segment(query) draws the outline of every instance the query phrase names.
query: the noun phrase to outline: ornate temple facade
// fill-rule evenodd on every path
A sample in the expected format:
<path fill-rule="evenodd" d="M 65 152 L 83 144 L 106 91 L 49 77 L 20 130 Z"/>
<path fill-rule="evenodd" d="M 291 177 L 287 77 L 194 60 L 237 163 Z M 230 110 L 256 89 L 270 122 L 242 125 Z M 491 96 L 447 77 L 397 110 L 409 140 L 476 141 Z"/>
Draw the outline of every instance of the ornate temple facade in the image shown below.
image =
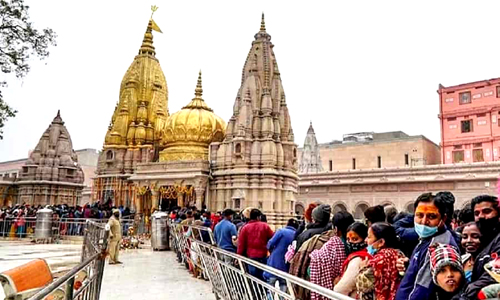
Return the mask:
<path fill-rule="evenodd" d="M 290 215 L 293 211 L 298 180 L 297 171 L 297 147 L 294 142 L 294 137 L 278 66 L 271 41 L 271 37 L 266 31 L 263 15 L 260 31 L 256 35 L 244 65 L 241 83 L 233 108 L 233 116 L 229 119 L 225 140 L 220 143 L 212 143 L 211 148 L 212 174 L 213 178 L 210 182 L 210 206 L 218 210 L 228 207 L 239 209 L 246 207 L 256 207 L 263 210 L 270 217 Z"/>
<path fill-rule="evenodd" d="M 36 147 L 31 153 L 19 172 L 19 176 L 9 183 L 8 181 L 0 182 L 0 204 L 10 206 L 16 203 L 20 204 L 39 205 L 67 204 L 73 206 L 79 204 L 84 186 L 84 174 L 81 167 L 78 163 L 78 159 L 73 147 L 70 135 L 58 111 L 57 115 L 41 137 Z"/>
<path fill-rule="evenodd" d="M 123 79 L 120 90 L 119 99 L 107 131 L 94 182 L 93 199 L 131 207 L 137 212 L 148 214 L 155 209 L 167 209 L 174 206 L 197 206 L 219 211 L 230 207 L 238 209 L 251 206 L 260 208 L 269 215 L 271 221 L 281 222 L 276 216 L 290 215 L 293 211 L 298 178 L 297 173 L 297 151 L 283 89 L 270 35 L 266 31 L 263 17 L 260 30 L 256 35 L 244 66 L 242 80 L 228 125 L 210 109 L 202 97 L 202 80 L 200 72 L 195 90 L 195 97 L 178 112 L 168 115 L 168 91 L 165 77 L 155 56 L 152 31 L 159 29 L 154 20 L 150 20 L 139 52 Z"/>
<path fill-rule="evenodd" d="M 320 151 L 314 130 L 311 122 L 305 139 L 298 170 L 300 174 L 318 173 L 323 171 L 323 167 L 322 165 Z"/>

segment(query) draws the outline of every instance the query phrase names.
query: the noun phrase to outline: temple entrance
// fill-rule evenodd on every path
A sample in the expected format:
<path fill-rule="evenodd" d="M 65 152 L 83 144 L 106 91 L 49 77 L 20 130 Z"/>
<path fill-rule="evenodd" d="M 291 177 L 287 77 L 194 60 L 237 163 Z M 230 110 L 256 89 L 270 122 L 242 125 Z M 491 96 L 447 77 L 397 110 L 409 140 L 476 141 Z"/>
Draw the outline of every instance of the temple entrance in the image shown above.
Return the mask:
<path fill-rule="evenodd" d="M 170 211 L 178 207 L 178 196 L 177 189 L 173 186 L 162 186 L 159 190 L 159 207 L 161 211 Z"/>

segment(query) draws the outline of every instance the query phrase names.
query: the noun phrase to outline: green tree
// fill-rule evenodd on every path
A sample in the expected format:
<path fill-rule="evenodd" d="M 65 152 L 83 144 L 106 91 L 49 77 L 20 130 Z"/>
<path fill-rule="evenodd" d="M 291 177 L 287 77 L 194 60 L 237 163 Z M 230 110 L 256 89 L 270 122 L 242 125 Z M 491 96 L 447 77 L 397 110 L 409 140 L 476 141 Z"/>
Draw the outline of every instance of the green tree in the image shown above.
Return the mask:
<path fill-rule="evenodd" d="M 3 98 L 1 88 L 6 88 L 8 74 L 12 74 L 20 80 L 29 72 L 30 68 L 29 64 L 31 55 L 43 59 L 49 56 L 48 48 L 52 45 L 56 46 L 56 34 L 52 29 L 48 28 L 40 30 L 35 28 L 29 18 L 28 10 L 29 6 L 24 5 L 24 0 L 0 0 L 0 68 L 3 74 L 3 79 L 0 80 L 0 139 L 3 139 L 3 128 L 7 119 L 15 116 L 17 111 L 7 104 Z"/>

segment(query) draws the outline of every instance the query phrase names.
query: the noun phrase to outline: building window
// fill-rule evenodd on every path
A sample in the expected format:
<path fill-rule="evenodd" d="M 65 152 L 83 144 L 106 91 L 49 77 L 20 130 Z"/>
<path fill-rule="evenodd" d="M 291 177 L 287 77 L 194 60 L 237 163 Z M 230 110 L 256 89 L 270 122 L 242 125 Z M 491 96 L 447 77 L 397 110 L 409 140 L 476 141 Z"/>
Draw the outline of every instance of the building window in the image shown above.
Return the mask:
<path fill-rule="evenodd" d="M 497 98 L 500 98 L 500 86 L 497 86 L 496 89 L 496 94 Z"/>
<path fill-rule="evenodd" d="M 464 92 L 459 94 L 459 103 L 462 104 L 466 104 L 471 103 L 471 92 Z"/>
<path fill-rule="evenodd" d="M 473 146 L 475 148 L 481 148 L 482 147 L 482 143 L 474 143 Z"/>
<path fill-rule="evenodd" d="M 472 120 L 465 120 L 461 122 L 461 132 L 464 133 L 472 132 L 473 130 Z"/>
<path fill-rule="evenodd" d="M 235 150 L 236 154 L 240 154 L 241 152 L 241 145 L 239 142 L 237 145 L 236 143 Z"/>
<path fill-rule="evenodd" d="M 352 160 L 352 169 L 356 169 L 356 160 L 354 157 Z"/>
<path fill-rule="evenodd" d="M 463 148 L 463 146 L 461 145 L 455 145 L 454 148 L 454 150 L 459 150 Z"/>
<path fill-rule="evenodd" d="M 450 117 L 452 118 L 447 118 L 448 123 L 449 122 L 454 121 L 456 121 L 456 117 Z"/>
<path fill-rule="evenodd" d="M 459 163 L 464 161 L 464 152 L 463 150 L 461 151 L 453 151 L 453 163 Z"/>
<path fill-rule="evenodd" d="M 409 154 L 406 154 L 404 155 L 405 159 L 405 165 L 408 166 L 409 166 Z"/>
<path fill-rule="evenodd" d="M 331 160 L 329 160 L 329 171 L 333 171 L 333 161 Z"/>
<path fill-rule="evenodd" d="M 381 168 L 382 167 L 382 163 L 381 156 L 378 156 L 377 158 L 378 168 Z"/>
<path fill-rule="evenodd" d="M 483 162 L 484 160 L 483 154 L 483 150 L 481 149 L 474 149 L 473 152 L 473 162 Z"/>

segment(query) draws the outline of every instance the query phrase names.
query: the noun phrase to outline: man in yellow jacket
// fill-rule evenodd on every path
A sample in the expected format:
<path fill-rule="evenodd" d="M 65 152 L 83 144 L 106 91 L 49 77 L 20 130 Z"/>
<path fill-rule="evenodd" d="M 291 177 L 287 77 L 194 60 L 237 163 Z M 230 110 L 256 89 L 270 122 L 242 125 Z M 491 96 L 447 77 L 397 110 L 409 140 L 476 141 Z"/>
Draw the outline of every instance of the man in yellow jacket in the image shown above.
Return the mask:
<path fill-rule="evenodd" d="M 113 216 L 109 220 L 106 226 L 109 230 L 109 236 L 108 249 L 110 257 L 109 264 L 119 264 L 123 263 L 118 260 L 119 252 L 122 236 L 122 230 L 119 218 L 120 218 L 120 213 L 118 209 L 113 209 Z"/>

